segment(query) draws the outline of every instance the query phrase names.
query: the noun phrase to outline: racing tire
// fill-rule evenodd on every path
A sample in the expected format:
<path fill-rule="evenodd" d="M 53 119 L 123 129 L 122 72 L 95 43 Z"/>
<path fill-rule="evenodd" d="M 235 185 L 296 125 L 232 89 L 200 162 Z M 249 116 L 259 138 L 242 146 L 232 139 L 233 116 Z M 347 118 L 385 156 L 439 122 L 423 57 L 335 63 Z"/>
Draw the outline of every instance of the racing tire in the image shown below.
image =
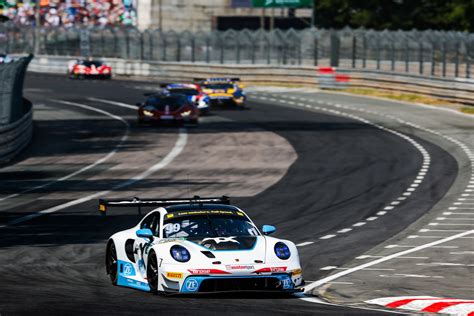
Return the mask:
<path fill-rule="evenodd" d="M 112 241 L 108 243 L 106 254 L 106 267 L 107 273 L 110 277 L 111 281 L 113 285 L 117 285 L 118 277 L 118 265 L 117 254 L 114 242 Z"/>
<path fill-rule="evenodd" d="M 148 257 L 148 262 L 146 271 L 147 275 L 148 284 L 150 289 L 150 292 L 154 294 L 158 294 L 158 281 L 159 277 L 158 264 L 158 260 L 156 255 L 154 251 L 150 251 L 150 253 Z"/>

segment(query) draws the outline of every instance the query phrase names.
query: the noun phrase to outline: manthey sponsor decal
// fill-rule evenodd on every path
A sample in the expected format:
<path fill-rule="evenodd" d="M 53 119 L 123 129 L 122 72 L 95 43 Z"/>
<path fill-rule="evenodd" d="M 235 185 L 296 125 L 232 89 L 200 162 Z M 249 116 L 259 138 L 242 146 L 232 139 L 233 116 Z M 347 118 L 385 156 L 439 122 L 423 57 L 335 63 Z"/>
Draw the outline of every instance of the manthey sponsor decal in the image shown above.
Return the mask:
<path fill-rule="evenodd" d="M 266 267 L 258 270 L 254 271 L 254 273 L 282 273 L 286 272 L 287 268 L 288 267 Z"/>
<path fill-rule="evenodd" d="M 232 271 L 239 270 L 254 270 L 254 265 L 226 265 L 226 270 Z"/>
<path fill-rule="evenodd" d="M 189 272 L 194 275 L 201 275 L 220 274 L 230 274 L 230 272 L 222 271 L 224 270 L 214 269 L 188 269 Z"/>

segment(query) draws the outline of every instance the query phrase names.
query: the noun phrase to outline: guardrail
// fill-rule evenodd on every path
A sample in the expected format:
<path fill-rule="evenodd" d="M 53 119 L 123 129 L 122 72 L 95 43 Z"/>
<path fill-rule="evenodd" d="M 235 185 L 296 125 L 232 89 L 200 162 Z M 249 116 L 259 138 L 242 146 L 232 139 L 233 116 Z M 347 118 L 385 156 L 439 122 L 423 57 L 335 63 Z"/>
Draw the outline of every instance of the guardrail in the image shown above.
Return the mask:
<path fill-rule="evenodd" d="M 21 58 L 11 63 L 0 65 L 0 165 L 10 161 L 29 144 L 32 136 L 33 124 L 33 112 L 31 102 L 23 98 L 23 82 L 27 67 L 33 56 L 31 56 Z"/>
<path fill-rule="evenodd" d="M 221 76 L 240 77 L 244 83 L 253 84 L 285 85 L 293 84 L 319 88 L 319 75 L 317 71 L 318 67 L 300 66 L 264 65 L 240 64 L 228 65 L 200 63 L 178 62 L 149 62 L 137 60 L 111 59 L 104 60 L 113 67 L 113 74 L 132 76 L 139 76 L 150 77 L 160 81 L 191 81 L 197 77 L 206 77 Z M 474 80 L 463 78 L 445 78 L 430 76 L 424 76 L 412 74 L 403 74 L 372 70 L 337 68 L 350 77 L 350 86 L 357 88 L 372 88 L 420 94 L 469 105 L 474 105 Z M 38 56 L 30 66 L 30 70 L 41 72 L 66 74 L 67 63 L 75 57 Z"/>

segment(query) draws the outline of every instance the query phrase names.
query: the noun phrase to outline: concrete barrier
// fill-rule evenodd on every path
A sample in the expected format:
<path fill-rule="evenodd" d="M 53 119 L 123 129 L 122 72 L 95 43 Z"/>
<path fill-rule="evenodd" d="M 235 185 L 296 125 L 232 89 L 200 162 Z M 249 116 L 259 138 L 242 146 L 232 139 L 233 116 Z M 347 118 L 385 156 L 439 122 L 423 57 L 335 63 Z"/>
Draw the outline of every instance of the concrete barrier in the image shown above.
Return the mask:
<path fill-rule="evenodd" d="M 319 87 L 318 75 L 315 67 L 299 66 L 255 65 L 233 64 L 216 64 L 181 62 L 161 62 L 115 59 L 104 58 L 106 62 L 112 66 L 114 75 L 137 76 L 149 77 L 161 81 L 189 81 L 197 77 L 240 77 L 243 82 L 249 84 L 290 85 L 298 85 L 314 87 Z M 419 94 L 470 105 L 474 105 L 474 80 L 455 78 L 444 78 L 395 73 L 380 71 L 337 68 L 338 72 L 342 72 L 350 77 L 350 86 L 356 88 L 371 88 Z M 76 57 L 38 56 L 30 65 L 29 70 L 44 73 L 57 73 L 66 75 L 68 62 Z"/>

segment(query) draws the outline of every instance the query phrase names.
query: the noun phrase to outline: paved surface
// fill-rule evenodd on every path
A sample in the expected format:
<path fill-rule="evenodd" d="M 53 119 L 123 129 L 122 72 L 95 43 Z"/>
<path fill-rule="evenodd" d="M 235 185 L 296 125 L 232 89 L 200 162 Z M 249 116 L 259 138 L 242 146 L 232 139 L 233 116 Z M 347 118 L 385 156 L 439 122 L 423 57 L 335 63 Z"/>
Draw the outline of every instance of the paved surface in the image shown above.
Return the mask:
<path fill-rule="evenodd" d="M 465 171 L 467 161 L 458 146 L 387 118 L 351 109 L 337 109 L 347 115 L 290 104 L 295 100 L 273 101 L 266 93 L 252 94 L 248 111 L 216 110 L 196 129 L 180 130 L 173 128 L 140 128 L 135 125 L 135 112 L 132 108 L 104 102 L 109 101 L 132 105 L 140 100 L 149 83 L 118 81 L 107 82 L 67 81 L 61 76 L 29 74 L 26 94 L 35 103 L 36 129 L 33 145 L 12 165 L 0 170 L 0 270 L 4 286 L 0 286 L 0 314 L 22 314 L 37 311 L 60 314 L 85 313 L 99 314 L 160 313 L 235 313 L 258 314 L 378 314 L 382 312 L 319 304 L 296 297 L 272 297 L 253 295 L 190 297 L 158 297 L 137 291 L 111 286 L 103 268 L 104 242 L 113 232 L 133 226 L 139 219 L 133 211 L 112 212 L 105 221 L 98 216 L 96 192 L 109 191 L 106 196 L 134 196 L 155 197 L 218 193 L 230 195 L 234 203 L 245 209 L 258 225 L 273 224 L 278 227 L 277 236 L 290 239 L 300 245 L 300 255 L 307 281 L 322 280 L 333 272 L 325 267 L 345 268 L 355 265 L 355 258 L 365 254 L 378 253 L 386 241 L 425 220 L 426 213 L 447 203 L 443 197 L 456 198 L 469 176 L 458 177 L 458 170 Z M 348 282 L 325 284 L 316 290 L 337 302 L 348 294 L 354 299 L 344 303 L 361 303 L 378 284 L 360 286 L 355 280 Z M 441 115 L 431 114 L 448 122 L 440 122 L 453 133 L 471 128 L 464 118 L 449 114 Z M 291 96 L 351 104 L 360 104 L 353 98 L 295 91 Z M 390 106 L 393 116 L 416 110 L 424 114 L 415 121 L 429 120 L 421 109 Z M 408 198 L 382 216 L 377 214 L 400 196 Z M 415 182 L 426 165 L 429 170 L 414 191 L 407 191 Z M 363 107 L 388 108 L 385 102 L 373 102 L 369 105 Z M 395 263 L 403 270 L 405 260 Z"/>
<path fill-rule="evenodd" d="M 425 296 L 459 299 L 465 303 L 458 307 L 454 306 L 441 312 L 457 312 L 463 308 L 464 313 L 473 312 L 474 284 L 474 178 L 473 170 L 474 156 L 474 117 L 456 114 L 442 109 L 435 110 L 422 107 L 347 96 L 308 91 L 296 93 L 281 91 L 277 93 L 257 92 L 257 98 L 274 98 L 293 103 L 297 102 L 296 107 L 316 106 L 331 111 L 339 111 L 365 117 L 372 121 L 430 141 L 445 149 L 456 159 L 458 167 L 457 177 L 444 197 L 430 212 L 411 225 L 406 230 L 342 266 L 332 264 L 322 268 L 325 271 L 333 271 L 332 275 L 314 284 L 313 293 L 322 296 L 331 301 L 347 305 L 369 301 L 376 302 L 378 298 L 390 297 Z M 381 211 L 389 214 L 394 213 L 400 216 L 405 216 L 414 211 L 413 207 L 404 210 L 399 208 L 420 191 L 427 178 L 430 186 L 435 181 L 446 181 L 445 178 L 432 179 L 436 175 L 440 176 L 439 170 L 434 170 L 431 157 L 431 167 L 428 159 L 425 172 L 421 172 L 412 188 L 407 190 L 407 199 L 390 201 Z M 427 307 L 426 303 L 417 305 L 421 308 Z M 406 305 L 407 309 L 416 310 Z"/>

